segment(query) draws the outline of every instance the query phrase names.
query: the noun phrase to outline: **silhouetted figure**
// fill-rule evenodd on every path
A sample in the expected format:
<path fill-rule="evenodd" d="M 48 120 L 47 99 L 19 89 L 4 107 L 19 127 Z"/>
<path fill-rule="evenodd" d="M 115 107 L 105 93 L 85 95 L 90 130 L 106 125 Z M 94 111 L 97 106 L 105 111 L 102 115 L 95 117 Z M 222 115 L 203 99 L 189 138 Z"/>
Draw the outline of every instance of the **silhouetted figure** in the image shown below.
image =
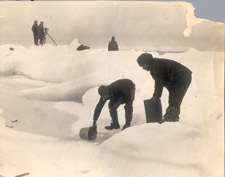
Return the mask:
<path fill-rule="evenodd" d="M 80 51 L 90 49 L 90 47 L 82 45 L 79 45 L 76 50 Z"/>
<path fill-rule="evenodd" d="M 175 61 L 167 59 L 155 58 L 150 54 L 148 53 L 144 53 L 139 56 L 137 60 L 138 63 L 144 70 L 149 71 L 155 81 L 155 86 L 153 95 L 152 99 L 160 99 L 164 86 L 169 92 L 169 105 L 164 116 L 164 121 L 170 121 L 172 122 L 179 121 L 180 107 L 181 104 L 184 96 L 191 82 L 192 78 L 192 72 L 188 68 L 181 64 Z"/>
<path fill-rule="evenodd" d="M 115 37 L 113 35 L 111 40 L 108 44 L 108 51 L 118 51 L 119 50 L 118 47 L 117 41 L 115 41 Z"/>
<path fill-rule="evenodd" d="M 119 123 L 118 120 L 117 110 L 120 105 L 125 104 L 124 108 L 125 110 L 125 118 L 126 120 L 122 130 L 129 127 L 132 120 L 133 112 L 133 103 L 135 95 L 135 85 L 131 80 L 127 79 L 121 79 L 112 83 L 108 86 L 100 86 L 98 90 L 99 95 L 101 96 L 97 105 L 96 106 L 94 113 L 93 120 L 93 127 L 97 129 L 97 127 L 96 123 L 99 116 L 103 107 L 107 100 L 111 100 L 110 101 L 108 105 L 109 110 L 112 121 L 111 125 L 104 127 L 108 130 L 117 129 L 121 128 Z"/>
<path fill-rule="evenodd" d="M 39 33 L 40 44 L 42 45 L 45 44 L 46 35 L 45 32 L 44 24 L 45 23 L 41 22 L 38 27 Z"/>
<path fill-rule="evenodd" d="M 38 22 L 36 21 L 34 21 L 34 23 L 32 27 L 32 29 L 34 40 L 34 44 L 37 45 L 38 45 L 39 33 Z"/>

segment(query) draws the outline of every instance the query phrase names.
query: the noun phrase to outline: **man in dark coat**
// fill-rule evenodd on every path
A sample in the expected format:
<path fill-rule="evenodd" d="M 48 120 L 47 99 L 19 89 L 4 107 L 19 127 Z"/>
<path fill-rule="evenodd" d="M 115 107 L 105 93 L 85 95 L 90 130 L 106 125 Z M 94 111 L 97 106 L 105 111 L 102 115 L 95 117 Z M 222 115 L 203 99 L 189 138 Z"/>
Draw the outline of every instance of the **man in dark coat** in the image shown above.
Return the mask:
<path fill-rule="evenodd" d="M 45 44 L 46 35 L 45 32 L 44 24 L 45 23 L 41 22 L 38 27 L 39 33 L 40 44 L 42 45 Z"/>
<path fill-rule="evenodd" d="M 93 120 L 93 127 L 97 128 L 96 123 L 98 118 L 100 114 L 103 107 L 107 100 L 110 100 L 108 106 L 110 114 L 112 121 L 111 125 L 105 127 L 107 130 L 118 129 L 120 128 L 120 125 L 118 121 L 117 109 L 120 105 L 125 104 L 124 108 L 125 110 L 125 118 L 126 120 L 122 130 L 129 127 L 131 123 L 133 114 L 133 103 L 135 95 L 135 85 L 131 80 L 127 79 L 121 79 L 112 83 L 108 86 L 100 86 L 98 90 L 99 95 L 101 96 L 97 105 L 96 106 L 94 113 Z"/>
<path fill-rule="evenodd" d="M 34 23 L 32 27 L 32 29 L 34 40 L 34 44 L 37 45 L 38 45 L 39 33 L 38 25 L 37 21 L 34 21 Z"/>
<path fill-rule="evenodd" d="M 111 40 L 108 44 L 108 51 L 118 51 L 119 49 L 118 50 L 118 45 L 116 41 L 115 42 L 115 38 L 113 35 Z"/>
<path fill-rule="evenodd" d="M 149 71 L 155 81 L 155 86 L 153 95 L 153 99 L 160 99 L 164 86 L 169 92 L 169 105 L 164 116 L 164 121 L 179 121 L 180 107 L 181 104 L 184 96 L 191 82 L 192 78 L 192 71 L 191 71 L 186 67 L 179 63 L 175 61 L 167 59 L 155 58 L 150 54 L 148 53 L 143 53 L 145 54 L 140 55 L 137 60 L 138 63 L 144 70 Z"/>

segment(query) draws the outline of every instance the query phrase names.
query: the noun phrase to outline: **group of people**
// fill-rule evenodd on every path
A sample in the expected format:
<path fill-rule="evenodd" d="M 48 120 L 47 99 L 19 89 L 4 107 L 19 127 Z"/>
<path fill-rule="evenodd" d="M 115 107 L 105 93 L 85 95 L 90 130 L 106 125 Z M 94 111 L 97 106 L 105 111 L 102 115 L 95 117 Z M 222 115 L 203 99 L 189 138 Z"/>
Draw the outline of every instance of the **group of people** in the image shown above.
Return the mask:
<path fill-rule="evenodd" d="M 160 100 L 164 86 L 168 90 L 169 94 L 169 104 L 166 110 L 162 123 L 166 121 L 173 122 L 179 121 L 180 109 L 181 104 L 187 90 L 191 82 L 192 78 L 192 72 L 188 68 L 181 64 L 177 62 L 172 60 L 159 58 L 155 58 L 149 53 L 143 53 L 137 58 L 137 62 L 144 70 L 149 71 L 151 75 L 155 81 L 154 88 L 154 92 L 151 99 L 156 101 L 156 102 Z M 100 96 L 99 101 L 96 106 L 93 117 L 93 122 L 92 126 L 97 129 L 97 121 L 105 104 L 108 99 L 109 101 L 108 107 L 112 122 L 110 125 L 105 127 L 108 130 L 117 129 L 121 128 L 118 119 L 117 110 L 119 106 L 125 104 L 124 108 L 125 110 L 125 123 L 122 129 L 123 130 L 130 127 L 133 115 L 133 102 L 135 98 L 135 83 L 129 79 L 121 79 L 114 82 L 107 86 L 103 85 L 99 87 L 98 92 Z M 43 45 L 45 43 L 47 28 L 44 28 L 44 23 L 42 22 L 38 25 L 38 21 L 34 21 L 32 28 L 33 33 L 34 37 L 34 41 L 35 45 L 39 45 L 38 42 L 40 39 L 40 45 Z M 116 41 L 114 36 L 112 36 L 111 40 L 108 44 L 108 51 L 119 51 L 118 45 Z"/>
<path fill-rule="evenodd" d="M 46 38 L 47 28 L 44 28 L 44 22 L 43 24 L 42 20 L 38 26 L 38 21 L 35 20 L 33 25 L 32 28 L 33 35 L 34 39 L 34 44 L 37 45 L 44 45 L 46 41 Z"/>
<path fill-rule="evenodd" d="M 149 53 L 143 53 L 137 58 L 137 62 L 144 70 L 149 71 L 152 77 L 155 81 L 154 88 L 154 92 L 151 99 L 158 101 L 161 97 L 164 86 L 168 90 L 169 94 L 169 104 L 166 110 L 163 121 L 161 123 L 168 121 L 169 122 L 175 122 L 179 121 L 180 109 L 181 104 L 185 94 L 191 82 L 192 78 L 192 71 L 183 65 L 175 61 L 167 59 L 155 58 Z M 125 123 L 122 129 L 123 130 L 130 127 L 133 115 L 133 102 L 135 98 L 135 85 L 132 80 L 126 79 L 121 79 L 114 82 L 107 86 L 100 86 L 98 90 L 100 97 L 98 104 L 96 106 L 93 117 L 93 122 L 92 126 L 97 129 L 97 121 L 103 107 L 107 100 L 109 100 L 108 108 L 112 121 L 111 125 L 104 127 L 108 130 L 117 129 L 121 128 L 118 120 L 117 109 L 120 105 L 125 104 L 124 108 L 125 110 Z"/>

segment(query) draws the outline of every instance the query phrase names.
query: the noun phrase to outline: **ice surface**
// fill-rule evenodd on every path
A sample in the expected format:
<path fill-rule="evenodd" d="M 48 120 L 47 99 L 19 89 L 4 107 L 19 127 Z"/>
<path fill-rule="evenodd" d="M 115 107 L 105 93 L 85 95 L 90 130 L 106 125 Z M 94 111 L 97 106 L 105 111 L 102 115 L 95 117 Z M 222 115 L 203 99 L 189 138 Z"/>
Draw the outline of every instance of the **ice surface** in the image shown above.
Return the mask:
<path fill-rule="evenodd" d="M 53 46 L 49 44 L 42 46 L 26 48 L 20 46 L 8 45 L 0 46 L 0 88 L 1 92 L 0 117 L 0 174 L 6 176 L 13 176 L 27 172 L 33 177 L 48 176 L 73 176 L 124 177 L 149 176 L 160 177 L 164 176 L 177 177 L 200 177 L 223 176 L 223 99 L 221 98 L 222 82 L 218 82 L 218 76 L 223 78 L 223 66 L 223 60 L 219 59 L 224 55 L 219 52 L 202 52 L 192 49 L 184 53 L 169 53 L 162 55 L 152 52 L 154 57 L 173 59 L 185 65 L 193 71 L 193 80 L 182 104 L 181 111 L 181 118 L 180 123 L 146 124 L 143 106 L 143 100 L 151 97 L 154 89 L 154 82 L 149 73 L 143 70 L 137 65 L 136 59 L 144 51 L 128 51 L 110 52 L 103 50 L 76 51 L 77 39 L 68 46 Z M 97 91 L 98 85 L 107 84 L 122 78 L 128 78 L 134 81 L 136 85 L 136 98 L 134 104 L 134 115 L 131 127 L 122 132 L 118 130 L 108 131 L 103 127 L 110 123 L 109 113 L 106 104 L 98 121 L 98 136 L 95 142 L 82 141 L 78 136 L 80 128 L 91 126 L 94 108 L 99 98 Z M 168 104 L 168 93 L 165 88 L 162 96 L 163 112 Z M 121 126 L 124 122 L 124 109 L 122 105 L 118 112 Z M 20 119 L 19 123 L 11 123 L 16 119 Z M 10 47 L 14 47 L 14 51 L 9 51 Z M 7 125 L 14 128 L 5 127 Z"/>

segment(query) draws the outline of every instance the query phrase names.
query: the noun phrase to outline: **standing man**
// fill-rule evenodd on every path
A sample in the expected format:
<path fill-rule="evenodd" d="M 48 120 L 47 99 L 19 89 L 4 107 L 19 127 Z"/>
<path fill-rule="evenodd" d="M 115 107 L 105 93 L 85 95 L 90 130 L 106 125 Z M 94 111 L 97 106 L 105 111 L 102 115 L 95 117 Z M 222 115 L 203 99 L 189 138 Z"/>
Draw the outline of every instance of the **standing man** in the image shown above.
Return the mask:
<path fill-rule="evenodd" d="M 148 53 L 144 53 L 139 56 L 137 60 L 138 63 L 144 70 L 149 71 L 155 81 L 155 87 L 153 95 L 153 99 L 160 99 L 164 86 L 169 92 L 169 105 L 164 116 L 164 121 L 170 121 L 172 122 L 179 121 L 180 107 L 181 104 L 184 96 L 191 82 L 192 78 L 192 71 L 191 71 L 186 67 L 179 63 L 175 61 L 167 59 L 153 58 L 153 56 L 152 55 Z"/>
<path fill-rule="evenodd" d="M 125 110 L 125 124 L 122 129 L 123 130 L 129 127 L 131 123 L 133 114 L 133 103 L 135 95 L 135 85 L 131 80 L 127 79 L 121 79 L 112 83 L 108 86 L 100 86 L 98 90 L 100 97 L 98 104 L 97 104 L 94 112 L 93 121 L 93 127 L 97 128 L 97 127 L 96 123 L 99 116 L 103 107 L 107 100 L 110 100 L 108 105 L 110 114 L 112 121 L 111 125 L 105 127 L 107 130 L 118 129 L 120 128 L 120 123 L 119 125 L 118 118 L 117 109 L 120 105 L 125 104 L 124 108 Z"/>
<path fill-rule="evenodd" d="M 41 22 L 38 27 L 39 35 L 40 43 L 41 45 L 45 44 L 45 40 L 46 36 L 45 37 L 46 33 L 45 35 L 44 23 L 42 22 Z"/>
<path fill-rule="evenodd" d="M 115 37 L 113 35 L 111 40 L 108 44 L 108 51 L 118 51 L 119 50 L 118 47 L 117 41 L 115 41 Z"/>
<path fill-rule="evenodd" d="M 32 25 L 32 29 L 34 40 L 34 44 L 37 45 L 38 45 L 39 34 L 38 23 L 35 19 L 33 26 Z"/>

